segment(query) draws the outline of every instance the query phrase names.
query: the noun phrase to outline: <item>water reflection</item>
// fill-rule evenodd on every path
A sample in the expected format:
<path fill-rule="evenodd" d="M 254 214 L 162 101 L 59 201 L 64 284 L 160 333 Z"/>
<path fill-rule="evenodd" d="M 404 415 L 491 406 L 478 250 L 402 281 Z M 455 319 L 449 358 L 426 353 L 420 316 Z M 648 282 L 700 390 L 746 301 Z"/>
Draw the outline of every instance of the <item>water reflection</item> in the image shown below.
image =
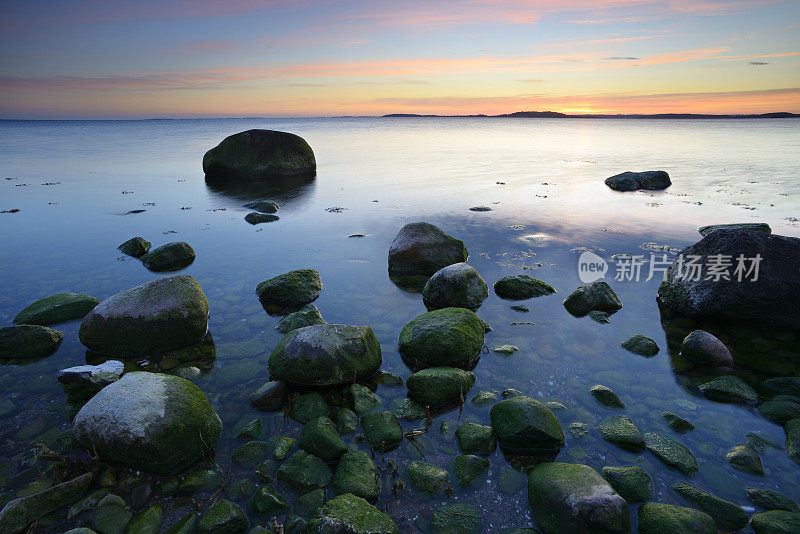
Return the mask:
<path fill-rule="evenodd" d="M 315 189 L 315 173 L 301 174 L 303 175 L 274 177 L 259 180 L 243 179 L 218 178 L 206 176 L 205 181 L 207 188 L 212 194 L 245 202 L 260 200 L 271 200 L 281 203 L 290 204 L 299 204 L 301 200 L 309 196 Z"/>

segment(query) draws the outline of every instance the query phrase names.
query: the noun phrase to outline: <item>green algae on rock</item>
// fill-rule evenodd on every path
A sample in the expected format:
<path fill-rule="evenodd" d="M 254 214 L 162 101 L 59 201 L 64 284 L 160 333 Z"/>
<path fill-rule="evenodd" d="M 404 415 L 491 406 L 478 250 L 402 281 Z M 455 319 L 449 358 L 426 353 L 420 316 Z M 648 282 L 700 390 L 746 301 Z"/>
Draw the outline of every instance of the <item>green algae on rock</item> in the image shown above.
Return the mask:
<path fill-rule="evenodd" d="M 684 534 L 717 534 L 717 527 L 712 517 L 701 511 L 691 508 L 659 503 L 646 503 L 640 506 L 638 525 L 640 534 L 663 534 L 667 533 Z"/>
<path fill-rule="evenodd" d="M 774 510 L 753 515 L 751 524 L 756 534 L 795 534 L 800 531 L 800 513 L 791 512 L 779 510 Z"/>
<path fill-rule="evenodd" d="M 406 380 L 406 386 L 412 399 L 425 406 L 436 407 L 465 399 L 468 392 L 476 380 L 475 375 L 471 372 L 456 368 L 448 367 L 432 367 L 414 373 Z"/>
<path fill-rule="evenodd" d="M 463 487 L 468 487 L 472 485 L 473 481 L 483 474 L 491 463 L 485 458 L 472 454 L 463 454 L 456 457 L 454 461 L 454 471 L 459 484 Z"/>
<path fill-rule="evenodd" d="M 38 300 L 30 304 L 16 315 L 12 321 L 16 324 L 38 325 L 45 326 L 82 318 L 98 304 L 99 300 L 89 295 L 73 293 L 59 293 Z"/>
<path fill-rule="evenodd" d="M 736 531 L 745 527 L 749 520 L 748 515 L 743 508 L 731 502 L 722 499 L 693 485 L 683 482 L 678 482 L 671 487 L 699 509 L 703 511 L 712 517 L 720 530 L 727 531 Z"/>
<path fill-rule="evenodd" d="M 768 510 L 782 510 L 792 512 L 800 513 L 800 507 L 795 501 L 776 491 L 753 488 L 747 488 L 746 491 L 749 498 L 755 505 Z"/>
<path fill-rule="evenodd" d="M 676 414 L 670 412 L 660 411 L 661 414 L 671 428 L 675 431 L 680 433 L 684 433 L 694 429 L 696 427 L 684 418 Z"/>
<path fill-rule="evenodd" d="M 93 476 L 90 472 L 71 480 L 48 488 L 38 493 L 9 501 L 0 511 L 0 532 L 14 534 L 25 532 L 28 526 L 39 518 L 76 501 L 84 495 L 90 486 Z"/>
<path fill-rule="evenodd" d="M 478 272 L 471 266 L 464 262 L 460 262 L 442 268 L 432 275 L 425 285 L 422 292 L 423 302 L 428 310 L 454 307 L 476 310 L 488 296 L 488 286 Z"/>
<path fill-rule="evenodd" d="M 618 493 L 629 503 L 646 502 L 654 497 L 654 488 L 652 480 L 649 474 L 642 468 L 638 466 L 621 466 L 617 467 L 603 467 L 602 474 L 612 487 Z"/>
<path fill-rule="evenodd" d="M 321 324 L 326 324 L 319 311 L 313 304 L 306 304 L 304 307 L 281 318 L 274 328 L 279 332 L 285 334 L 302 327 Z"/>
<path fill-rule="evenodd" d="M 244 532 L 249 528 L 249 521 L 242 510 L 237 504 L 225 499 L 220 499 L 211 505 L 211 507 L 203 513 L 197 525 L 197 534 L 236 534 Z"/>
<path fill-rule="evenodd" d="M 140 514 L 132 519 L 128 524 L 126 534 L 158 534 L 161 528 L 162 522 L 162 508 L 158 505 L 152 505 L 145 510 Z"/>
<path fill-rule="evenodd" d="M 291 133 L 264 129 L 252 129 L 228 136 L 215 147 L 205 153 L 202 164 L 205 175 L 210 179 L 239 179 L 256 180 L 279 176 L 288 176 L 316 173 L 316 162 L 313 151 L 306 141 L 301 137 Z"/>
<path fill-rule="evenodd" d="M 697 460 L 687 447 L 673 438 L 667 435 L 659 433 L 645 433 L 645 439 L 646 447 L 654 454 L 665 464 L 678 470 L 686 475 L 690 475 L 698 470 Z"/>
<path fill-rule="evenodd" d="M 560 423 L 551 410 L 541 402 L 526 396 L 517 396 L 500 401 L 490 409 L 491 423 L 500 446 L 509 451 L 524 454 L 537 454 L 557 450 L 564 445 L 564 435 Z"/>
<path fill-rule="evenodd" d="M 274 487 L 266 483 L 262 483 L 257 489 L 252 500 L 252 508 L 258 513 L 269 517 L 288 507 L 288 502 Z"/>
<path fill-rule="evenodd" d="M 192 264 L 196 256 L 195 252 L 189 244 L 184 242 L 173 242 L 161 246 L 148 252 L 139 258 L 148 270 L 156 272 L 174 271 L 182 269 Z"/>
<path fill-rule="evenodd" d="M 432 496 L 444 490 L 449 485 L 449 476 L 446 470 L 430 464 L 416 461 L 408 464 L 408 472 L 409 478 L 414 489 L 418 492 L 423 494 Z"/>
<path fill-rule="evenodd" d="M 251 212 L 245 215 L 244 220 L 251 225 L 255 225 L 263 223 L 273 222 L 278 220 L 281 218 L 278 216 L 273 214 L 263 213 L 255 211 L 256 212 Z"/>
<path fill-rule="evenodd" d="M 150 249 L 152 244 L 141 237 L 137 236 L 126 241 L 118 246 L 117 249 L 123 253 L 134 258 L 138 258 L 147 253 Z"/>
<path fill-rule="evenodd" d="M 738 445 L 726 454 L 726 460 L 733 466 L 742 471 L 757 475 L 764 475 L 765 473 L 760 457 L 757 452 L 747 445 Z"/>
<path fill-rule="evenodd" d="M 397 417 L 394 413 L 387 411 L 380 412 L 366 415 L 361 418 L 361 425 L 368 443 L 374 448 L 380 451 L 385 451 L 393 448 L 403 440 L 403 431 Z"/>
<path fill-rule="evenodd" d="M 298 310 L 318 297 L 323 287 L 319 272 L 314 269 L 298 269 L 271 278 L 258 284 L 255 291 L 262 305 L 271 314 L 281 314 L 292 311 Z"/>
<path fill-rule="evenodd" d="M 329 415 L 330 407 L 319 392 L 311 392 L 299 396 L 293 400 L 290 412 L 290 417 L 295 420 L 304 424 L 317 417 L 325 416 Z"/>
<path fill-rule="evenodd" d="M 585 284 L 580 286 L 569 295 L 562 303 L 568 312 L 575 316 L 580 317 L 584 316 L 593 311 L 614 312 L 622 308 L 622 303 L 608 283 L 602 280 L 598 280 L 589 284 Z"/>
<path fill-rule="evenodd" d="M 653 339 L 640 334 L 635 334 L 621 344 L 622 347 L 632 353 L 647 357 L 655 356 L 659 351 L 659 347 Z"/>
<path fill-rule="evenodd" d="M 496 448 L 496 439 L 493 428 L 489 426 L 480 425 L 475 423 L 466 423 L 458 427 L 455 432 L 461 452 L 467 453 L 484 455 L 492 453 Z"/>
<path fill-rule="evenodd" d="M 17 325 L 8 327 L 0 328 L 0 359 L 30 359 L 49 355 L 55 352 L 63 339 L 63 333 L 47 327 L 36 325 Z"/>
<path fill-rule="evenodd" d="M 732 375 L 723 375 L 715 378 L 699 386 L 700 391 L 709 398 L 716 401 L 749 404 L 754 404 L 758 402 L 758 396 L 755 390 L 745 382 L 736 376 Z"/>
<path fill-rule="evenodd" d="M 317 511 L 323 506 L 326 500 L 326 493 L 324 489 L 316 489 L 298 496 L 295 502 L 295 511 L 300 515 L 304 517 L 310 518 L 315 516 Z"/>
<path fill-rule="evenodd" d="M 523 300 L 552 294 L 556 292 L 554 288 L 549 284 L 525 274 L 511 275 L 502 277 L 495 282 L 493 286 L 495 293 L 501 298 L 509 300 Z"/>
<path fill-rule="evenodd" d="M 347 449 L 332 420 L 325 416 L 321 416 L 313 419 L 306 423 L 301 432 L 299 440 L 299 448 L 328 462 L 333 462 L 339 459 L 347 450 Z"/>
<path fill-rule="evenodd" d="M 618 416 L 609 418 L 602 422 L 599 426 L 603 438 L 608 441 L 624 449 L 636 452 L 645 450 L 645 444 L 643 436 L 630 418 L 626 416 Z"/>
<path fill-rule="evenodd" d="M 473 506 L 469 504 L 460 504 L 456 503 L 443 505 L 435 510 L 432 515 L 428 531 L 432 534 L 480 534 L 483 530 L 483 524 L 480 512 Z"/>
<path fill-rule="evenodd" d="M 405 359 L 411 363 L 413 369 L 443 366 L 467 369 L 472 368 L 484 344 L 484 328 L 480 319 L 470 310 L 463 308 L 444 308 L 422 314 L 408 322 L 401 331 L 398 342 L 398 349 Z"/>
<path fill-rule="evenodd" d="M 609 408 L 625 409 L 625 405 L 615 392 L 606 386 L 597 384 L 589 389 L 594 398 L 601 404 Z"/>
<path fill-rule="evenodd" d="M 300 450 L 288 457 L 278 470 L 277 475 L 277 479 L 290 485 L 301 491 L 307 492 L 319 488 L 325 488 L 329 484 L 331 477 L 331 471 L 325 462 L 321 459 L 302 450 Z"/>
<path fill-rule="evenodd" d="M 364 451 L 352 451 L 346 453 L 341 457 L 333 477 L 333 488 L 334 494 L 339 495 L 350 493 L 371 502 L 375 502 L 379 495 L 381 486 L 379 473 L 371 457 Z"/>
<path fill-rule="evenodd" d="M 431 275 L 446 266 L 467 261 L 468 255 L 464 242 L 447 234 L 439 228 L 426 222 L 408 223 L 398 232 L 389 249 L 388 264 L 390 274 L 397 275 Z"/>
<path fill-rule="evenodd" d="M 319 516 L 311 520 L 308 524 L 308 530 L 310 534 L 328 534 L 332 532 L 343 532 L 361 534 L 399 534 L 399 530 L 390 517 L 377 509 L 362 498 L 348 493 L 336 497 L 327 502 L 318 512 Z"/>

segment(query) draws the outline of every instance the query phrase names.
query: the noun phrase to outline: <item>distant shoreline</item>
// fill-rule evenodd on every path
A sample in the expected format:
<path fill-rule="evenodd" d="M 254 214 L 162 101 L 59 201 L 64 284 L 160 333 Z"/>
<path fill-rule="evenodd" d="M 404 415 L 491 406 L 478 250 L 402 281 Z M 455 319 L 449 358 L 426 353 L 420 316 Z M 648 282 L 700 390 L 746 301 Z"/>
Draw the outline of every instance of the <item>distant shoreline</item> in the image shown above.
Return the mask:
<path fill-rule="evenodd" d="M 556 112 L 521 111 L 509 114 L 491 115 L 480 114 L 476 115 L 438 115 L 410 114 L 400 113 L 382 115 L 386 118 L 436 117 L 445 118 L 562 118 L 566 119 L 577 118 L 584 119 L 588 118 L 597 119 L 613 118 L 618 119 L 771 119 L 800 118 L 800 113 L 778 112 L 759 114 L 703 114 L 681 113 L 655 114 L 567 114 Z"/>

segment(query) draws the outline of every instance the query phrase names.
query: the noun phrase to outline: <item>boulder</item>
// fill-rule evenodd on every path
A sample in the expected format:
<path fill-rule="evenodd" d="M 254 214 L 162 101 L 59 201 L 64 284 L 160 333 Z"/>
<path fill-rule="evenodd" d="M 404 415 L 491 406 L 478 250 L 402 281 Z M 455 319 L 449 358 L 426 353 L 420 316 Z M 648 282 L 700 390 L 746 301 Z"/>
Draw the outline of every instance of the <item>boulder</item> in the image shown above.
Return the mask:
<path fill-rule="evenodd" d="M 532 398 L 524 396 L 517 396 L 500 401 L 490 409 L 491 423 L 498 441 L 503 448 L 512 452 L 534 455 L 558 450 L 564 443 L 564 435 L 560 423 L 550 409 L 542 403 Z"/>
<path fill-rule="evenodd" d="M 573 315 L 580 317 L 585 316 L 591 311 L 614 312 L 622 308 L 622 303 L 607 282 L 600 280 L 586 284 L 580 286 L 567 297 L 563 302 L 564 307 Z"/>
<path fill-rule="evenodd" d="M 462 452 L 467 453 L 486 455 L 491 454 L 496 448 L 496 438 L 492 427 L 481 425 L 474 423 L 466 423 L 458 427 L 455 434 L 460 448 Z"/>
<path fill-rule="evenodd" d="M 452 307 L 476 310 L 488 296 L 488 286 L 478 272 L 471 266 L 464 262 L 460 262 L 445 267 L 437 271 L 427 282 L 422 291 L 423 301 L 428 310 L 432 310 Z"/>
<path fill-rule="evenodd" d="M 220 434 L 221 423 L 203 392 L 195 384 L 176 376 L 143 372 L 131 372 L 101 390 L 84 405 L 73 420 L 72 432 L 77 441 L 109 463 L 166 476 L 176 474 L 210 453 Z"/>
<path fill-rule="evenodd" d="M 280 409 L 283 405 L 284 398 L 286 393 L 286 387 L 281 381 L 269 381 L 256 390 L 249 398 L 250 404 L 260 410 L 271 411 Z"/>
<path fill-rule="evenodd" d="M 764 402 L 758 405 L 759 412 L 765 417 L 779 424 L 784 425 L 790 420 L 800 418 L 800 400 L 796 397 L 787 397 Z"/>
<path fill-rule="evenodd" d="M 208 302 L 198 282 L 190 275 L 175 275 L 158 279 L 124 291 L 105 299 L 84 317 L 79 330 L 79 339 L 88 349 L 102 354 L 125 357 L 160 353 L 194 343 L 207 335 Z"/>
<path fill-rule="evenodd" d="M 288 501 L 272 486 L 263 482 L 256 490 L 252 500 L 252 507 L 255 512 L 267 516 L 271 516 L 288 507 Z"/>
<path fill-rule="evenodd" d="M 653 339 L 640 334 L 635 334 L 622 343 L 621 346 L 632 353 L 647 357 L 655 356 L 659 351 L 659 347 Z"/>
<path fill-rule="evenodd" d="M 55 485 L 37 493 L 9 501 L 0 511 L 0 532 L 7 534 L 16 534 L 28 531 L 27 526 L 40 518 L 62 507 L 73 503 L 82 497 L 88 489 L 94 476 L 90 472 L 69 481 Z"/>
<path fill-rule="evenodd" d="M 423 222 L 406 224 L 398 233 L 390 246 L 388 260 L 390 274 L 398 276 L 411 275 L 431 275 L 446 266 L 466 261 L 468 256 L 467 250 L 463 242 L 447 234 L 439 228 L 431 224 Z"/>
<path fill-rule="evenodd" d="M 629 534 L 631 529 L 630 515 L 626 501 L 592 468 L 586 465 L 551 462 L 537 465 L 530 473 L 528 484 L 528 499 L 534 517 L 539 527 L 547 534 L 560 534 L 568 532 L 576 534 Z"/>
<path fill-rule="evenodd" d="M 333 490 L 335 495 L 340 495 L 350 493 L 371 502 L 376 501 L 380 492 L 380 477 L 377 469 L 370 455 L 363 451 L 346 452 L 340 459 L 333 477 Z"/>
<path fill-rule="evenodd" d="M 385 451 L 393 448 L 403 440 L 403 431 L 397 417 L 393 412 L 386 411 L 375 413 L 366 415 L 361 418 L 361 425 L 367 440 L 371 447 L 379 451 Z"/>
<path fill-rule="evenodd" d="M 316 173 L 316 163 L 313 151 L 304 139 L 292 133 L 261 129 L 253 129 L 228 136 L 218 145 L 205 153 L 203 160 L 203 171 L 208 178 L 227 179 L 251 179 L 255 180 L 277 176 L 286 176 Z"/>
<path fill-rule="evenodd" d="M 310 534 L 347 533 L 362 534 L 399 534 L 399 530 L 389 516 L 380 511 L 365 500 L 355 495 L 347 493 L 336 497 L 327 502 L 320 510 L 317 517 L 308 522 L 308 530 Z"/>
<path fill-rule="evenodd" d="M 595 399 L 601 404 L 609 408 L 620 409 L 624 409 L 625 405 L 615 392 L 606 386 L 597 384 L 591 387 L 590 392 Z"/>
<path fill-rule="evenodd" d="M 37 300 L 18 313 L 12 321 L 17 324 L 38 325 L 45 326 L 75 319 L 81 319 L 99 303 L 98 299 L 88 295 L 72 293 L 60 293 Z"/>
<path fill-rule="evenodd" d="M 618 493 L 629 503 L 646 502 L 654 497 L 654 488 L 652 480 L 648 473 L 642 468 L 638 466 L 622 466 L 618 467 L 604 467 L 602 471 L 603 476 L 613 488 Z"/>
<path fill-rule="evenodd" d="M 299 440 L 299 448 L 328 462 L 333 462 L 339 459 L 347 450 L 347 449 L 332 420 L 325 416 L 315 418 L 306 423 L 301 432 Z"/>
<path fill-rule="evenodd" d="M 729 350 L 718 338 L 707 332 L 700 330 L 694 330 L 683 339 L 681 350 L 681 355 L 690 360 L 701 364 L 729 366 L 733 364 L 733 358 Z"/>
<path fill-rule="evenodd" d="M 770 234 L 772 233 L 771 227 L 766 223 L 732 223 L 730 224 L 725 224 L 709 225 L 698 228 L 698 232 L 704 237 L 717 230 L 741 230 L 758 231 Z"/>
<path fill-rule="evenodd" d="M 195 252 L 189 244 L 184 242 L 173 242 L 161 246 L 141 256 L 140 259 L 146 268 L 151 271 L 157 272 L 174 271 L 182 269 L 192 264 L 195 258 Z"/>
<path fill-rule="evenodd" d="M 495 282 L 493 287 L 496 294 L 501 298 L 511 300 L 520 300 L 543 296 L 555 293 L 555 289 L 550 285 L 540 280 L 534 278 L 526 274 L 504 276 Z"/>
<path fill-rule="evenodd" d="M 684 534 L 717 534 L 717 528 L 715 522 L 708 514 L 692 508 L 659 503 L 646 503 L 640 506 L 638 525 L 640 534 L 663 534 L 667 533 Z"/>
<path fill-rule="evenodd" d="M 456 457 L 454 461 L 454 470 L 459 484 L 463 487 L 468 487 L 472 485 L 473 481 L 482 475 L 490 465 L 489 460 L 480 456 L 469 454 L 463 454 Z"/>
<path fill-rule="evenodd" d="M 136 236 L 119 245 L 117 249 L 125 254 L 135 258 L 139 258 L 148 252 L 153 244 L 141 237 Z"/>
<path fill-rule="evenodd" d="M 326 324 L 319 311 L 313 304 L 307 304 L 299 310 L 295 312 L 290 313 L 279 320 L 275 327 L 278 332 L 285 334 L 302 327 L 322 324 Z"/>
<path fill-rule="evenodd" d="M 723 375 L 715 378 L 699 386 L 700 391 L 706 395 L 709 399 L 726 402 L 749 404 L 754 404 L 758 402 L 758 396 L 755 390 L 745 382 L 736 376 L 732 375 Z"/>
<path fill-rule="evenodd" d="M 795 501 L 776 491 L 753 488 L 747 488 L 746 491 L 749 498 L 755 505 L 768 510 L 782 510 L 791 512 L 800 513 L 800 507 Z"/>
<path fill-rule="evenodd" d="M 661 411 L 660 413 L 670 427 L 675 431 L 679 433 L 684 433 L 694 429 L 695 427 L 694 425 L 684 418 L 676 414 L 668 412 Z"/>
<path fill-rule="evenodd" d="M 236 534 L 246 532 L 249 527 L 249 522 L 244 512 L 237 504 L 225 499 L 220 499 L 213 503 L 209 509 L 204 512 L 197 525 L 197 534 Z"/>
<path fill-rule="evenodd" d="M 436 407 L 465 399 L 469 390 L 477 379 L 473 373 L 460 369 L 448 367 L 433 367 L 424 369 L 413 374 L 407 379 L 406 384 L 411 398 L 424 406 Z"/>
<path fill-rule="evenodd" d="M 761 385 L 764 389 L 772 393 L 777 394 L 791 395 L 800 398 L 800 376 L 796 377 L 792 376 L 793 377 L 778 377 L 765 380 Z"/>
<path fill-rule="evenodd" d="M 672 486 L 675 491 L 691 502 L 694 506 L 710 515 L 717 525 L 718 529 L 728 532 L 734 532 L 743 529 L 749 521 L 749 517 L 743 508 L 731 502 L 724 500 L 685 482 L 678 482 Z"/>
<path fill-rule="evenodd" d="M 643 436 L 630 418 L 626 416 L 616 416 L 605 420 L 599 426 L 603 438 L 608 441 L 624 449 L 636 452 L 645 450 L 645 444 Z"/>
<path fill-rule="evenodd" d="M 650 171 L 637 172 L 627 171 L 610 177 L 605 180 L 605 184 L 613 190 L 622 192 L 635 191 L 642 189 L 647 190 L 661 190 L 665 189 L 671 185 L 671 181 L 667 172 L 660 170 Z"/>
<path fill-rule="evenodd" d="M 800 531 L 800 513 L 777 510 L 774 510 L 753 515 L 751 524 L 756 534 L 795 534 Z"/>
<path fill-rule="evenodd" d="M 765 473 L 761 459 L 757 452 L 747 445 L 739 445 L 736 446 L 726 454 L 726 460 L 737 469 L 756 475 L 764 475 Z"/>
<path fill-rule="evenodd" d="M 668 271 L 658 290 L 659 299 L 669 307 L 692 318 L 723 321 L 730 320 L 754 321 L 800 329 L 800 314 L 796 313 L 796 304 L 800 298 L 800 270 L 796 267 L 800 262 L 800 238 L 780 236 L 752 230 L 718 230 L 711 233 L 698 242 L 682 250 Z M 685 264 L 690 256 L 699 256 L 697 263 L 706 266 L 711 256 L 728 256 L 732 263 L 728 280 L 709 278 L 705 266 L 699 280 L 687 275 L 688 271 Z M 757 280 L 753 280 L 754 274 L 747 275 L 747 271 L 742 272 L 742 280 L 736 275 L 737 259 L 740 255 L 746 259 L 760 257 Z M 752 262 L 746 261 L 745 268 L 752 268 Z M 683 268 L 678 260 L 682 258 L 684 262 Z"/>
<path fill-rule="evenodd" d="M 122 375 L 124 371 L 124 363 L 114 360 L 110 360 L 98 365 L 86 365 L 73 367 L 61 370 L 57 373 L 56 378 L 61 385 L 67 395 L 75 397 L 90 397 L 108 385 L 118 380 Z"/>
<path fill-rule="evenodd" d="M 659 433 L 645 433 L 645 446 L 662 461 L 666 465 L 674 468 L 686 475 L 690 475 L 698 470 L 697 460 L 687 447 L 673 438 L 667 435 Z"/>
<path fill-rule="evenodd" d="M 439 366 L 457 367 L 464 369 L 472 369 L 485 342 L 485 330 L 481 321 L 472 311 L 462 308 L 445 308 L 422 314 L 408 322 L 401 331 L 398 343 L 398 350 L 414 369 L 421 369 Z"/>
<path fill-rule="evenodd" d="M 262 305 L 270 314 L 281 314 L 299 309 L 316 299 L 319 295 L 323 287 L 319 272 L 313 269 L 299 269 L 282 274 L 260 283 L 256 288 L 256 293 Z"/>
<path fill-rule="evenodd" d="M 8 327 L 0 328 L 0 359 L 27 359 L 45 356 L 54 353 L 63 339 L 63 333 L 47 327 L 36 325 L 17 325 Z"/>
<path fill-rule="evenodd" d="M 278 470 L 277 475 L 277 479 L 288 484 L 301 491 L 306 492 L 316 489 L 328 487 L 331 477 L 331 471 L 327 465 L 323 460 L 304 451 L 300 450 L 288 457 Z"/>
<path fill-rule="evenodd" d="M 483 524 L 481 514 L 479 510 L 470 504 L 455 503 L 444 505 L 435 510 L 432 515 L 428 531 L 432 534 L 480 534 L 483 530 Z"/>
<path fill-rule="evenodd" d="M 416 491 L 425 495 L 436 495 L 445 489 L 449 484 L 449 475 L 447 471 L 436 466 L 427 463 L 415 461 L 408 464 L 408 473 L 411 484 Z"/>
<path fill-rule="evenodd" d="M 340 385 L 369 378 L 377 372 L 382 362 L 381 349 L 377 339 L 369 326 L 360 326 L 329 324 L 308 326 L 291 331 L 277 345 L 270 355 L 268 363 L 269 372 L 273 378 L 297 385 L 314 387 Z"/>

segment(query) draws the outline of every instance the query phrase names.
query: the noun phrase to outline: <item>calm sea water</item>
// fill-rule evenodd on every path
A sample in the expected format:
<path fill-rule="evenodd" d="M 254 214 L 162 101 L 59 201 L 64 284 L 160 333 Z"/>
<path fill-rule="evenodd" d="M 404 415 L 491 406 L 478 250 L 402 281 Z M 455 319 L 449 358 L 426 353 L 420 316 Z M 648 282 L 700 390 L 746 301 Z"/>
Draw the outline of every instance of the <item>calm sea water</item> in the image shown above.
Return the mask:
<path fill-rule="evenodd" d="M 769 223 L 775 233 L 800 237 L 800 120 L 714 121 L 336 118 L 304 119 L 0 122 L 0 210 L 21 210 L 0 215 L 0 324 L 8 325 L 15 314 L 33 300 L 61 291 L 89 293 L 101 299 L 159 276 L 116 250 L 116 245 L 137 234 L 158 245 L 179 240 L 190 242 L 198 257 L 185 271 L 199 280 L 209 299 L 216 360 L 197 380 L 226 424 L 214 454 L 229 480 L 258 477 L 230 462 L 240 424 L 259 416 L 269 434 L 299 435 L 299 424 L 249 407 L 248 395 L 268 379 L 266 361 L 280 337 L 253 292 L 259 282 L 290 269 L 318 268 L 325 287 L 315 303 L 329 323 L 371 324 L 382 345 L 385 370 L 410 376 L 395 347 L 402 325 L 425 310 L 420 296 L 393 285 L 387 274 L 387 249 L 397 231 L 406 223 L 424 219 L 465 241 L 473 264 L 490 285 L 502 275 L 527 272 L 552 284 L 559 294 L 526 302 L 532 311 L 522 314 L 492 293 L 477 313 L 494 327 L 485 340 L 489 348 L 510 342 L 521 349 L 514 355 L 485 354 L 476 368 L 477 381 L 470 394 L 516 388 L 532 396 L 562 402 L 568 409 L 556 413 L 568 435 L 558 460 L 593 466 L 641 464 L 653 477 L 659 501 L 685 505 L 669 487 L 685 476 L 664 466 L 651 453 L 633 454 L 604 441 L 594 425 L 612 413 L 592 399 L 588 389 L 599 382 L 617 391 L 640 430 L 671 433 L 658 410 L 678 412 L 698 428 L 678 438 L 697 455 L 701 469 L 690 482 L 746 507 L 745 487 L 772 488 L 800 501 L 799 466 L 786 457 L 782 428 L 760 417 L 756 408 L 711 402 L 697 392 L 698 380 L 669 352 L 655 297 L 659 279 L 611 283 L 625 305 L 608 325 L 569 316 L 560 301 L 578 285 L 577 256 L 588 249 L 608 259 L 617 254 L 669 254 L 699 239 L 698 225 L 756 221 Z M 33 481 L 46 485 L 51 474 L 32 460 L 35 443 L 57 444 L 73 413 L 54 377 L 58 369 L 86 363 L 86 351 L 77 340 L 78 320 L 56 326 L 66 335 L 55 355 L 24 365 L 0 365 L 0 391 L 15 407 L 0 419 L 0 485 L 4 502 Z M 319 168 L 316 180 L 289 189 L 208 187 L 201 169 L 202 155 L 226 136 L 253 127 L 297 132 L 314 148 Z M 440 435 L 440 423 L 489 422 L 488 409 L 467 403 L 460 414 L 458 408 L 437 417 L 428 433 L 375 460 L 379 467 L 419 459 L 450 469 L 455 500 L 479 507 L 486 532 L 532 524 L 525 487 L 498 489 L 513 469 L 499 450 L 490 456 L 491 467 L 472 489 L 459 489 L 451 468 L 458 449 L 452 435 Z M 407 486 L 395 496 L 386 471 L 378 506 L 394 517 L 403 532 L 416 532 L 448 497 L 421 499 Z M 666 192 L 614 193 L 602 183 L 606 177 L 624 170 L 667 169 L 674 183 Z M 779 445 L 762 455 L 767 477 L 751 476 L 729 467 L 723 456 L 753 432 Z M 253 227 L 244 221 L 245 201 L 264 198 L 281 201 L 280 221 Z M 662 351 L 649 360 L 624 351 L 619 344 L 635 332 L 655 338 Z M 186 514 L 192 503 L 156 492 L 152 500 L 163 505 L 165 526 Z M 406 389 L 381 386 L 377 391 L 389 410 L 405 396 Z M 76 526 L 88 520 L 83 516 L 70 522 L 58 517 L 40 531 Z M 576 439 L 567 431 L 571 422 L 588 423 L 590 434 Z M 277 483 L 291 503 L 297 492 Z M 764 377 L 736 370 L 753 383 Z M 486 205 L 494 211 L 478 213 L 467 208 Z M 267 522 L 248 511 L 253 525 Z M 406 431 L 422 424 L 403 422 Z"/>

